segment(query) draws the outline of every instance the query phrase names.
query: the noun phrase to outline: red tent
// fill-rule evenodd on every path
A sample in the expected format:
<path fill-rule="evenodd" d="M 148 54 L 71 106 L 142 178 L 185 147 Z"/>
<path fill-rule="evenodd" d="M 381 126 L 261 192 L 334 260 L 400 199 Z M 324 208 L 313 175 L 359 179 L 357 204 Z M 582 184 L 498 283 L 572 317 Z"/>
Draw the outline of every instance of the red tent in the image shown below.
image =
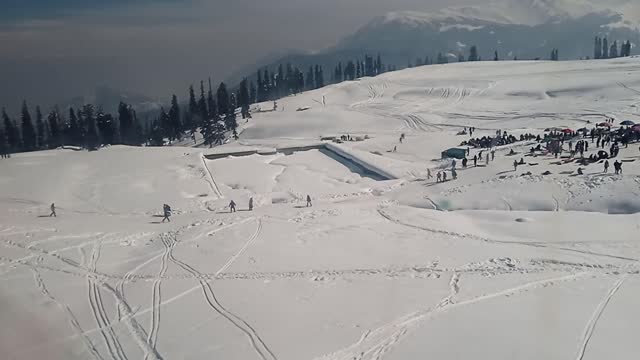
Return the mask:
<path fill-rule="evenodd" d="M 597 125 L 597 126 L 606 127 L 611 127 L 611 124 L 609 123 L 603 122 L 598 124 Z"/>
<path fill-rule="evenodd" d="M 560 132 L 567 134 L 571 134 L 575 132 L 571 129 L 564 129 Z"/>

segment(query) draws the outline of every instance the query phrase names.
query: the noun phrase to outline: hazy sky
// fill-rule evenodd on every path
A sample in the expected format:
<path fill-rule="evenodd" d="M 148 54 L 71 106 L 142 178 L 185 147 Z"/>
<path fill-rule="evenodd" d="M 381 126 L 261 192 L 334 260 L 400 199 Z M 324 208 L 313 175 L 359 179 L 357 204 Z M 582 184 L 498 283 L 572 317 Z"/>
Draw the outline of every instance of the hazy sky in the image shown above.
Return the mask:
<path fill-rule="evenodd" d="M 331 45 L 375 16 L 394 10 L 432 10 L 452 3 L 446 0 L 75 0 L 3 0 L 0 16 L 0 105 L 16 110 L 22 98 L 47 105 L 77 95 L 89 94 L 96 86 L 104 85 L 153 96 L 169 96 L 173 91 L 183 96 L 189 84 L 209 76 L 218 81 L 243 66 L 288 49 L 316 50 Z"/>

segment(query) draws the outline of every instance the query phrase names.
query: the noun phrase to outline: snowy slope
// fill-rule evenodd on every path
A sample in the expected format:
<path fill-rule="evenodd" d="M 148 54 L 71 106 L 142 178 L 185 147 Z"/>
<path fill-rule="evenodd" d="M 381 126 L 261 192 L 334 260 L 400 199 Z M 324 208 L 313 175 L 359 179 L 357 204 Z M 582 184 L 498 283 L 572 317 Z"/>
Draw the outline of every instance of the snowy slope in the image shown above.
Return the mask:
<path fill-rule="evenodd" d="M 483 62 L 416 68 L 340 84 L 282 99 L 276 112 L 256 112 L 243 127 L 240 140 L 212 149 L 181 147 L 149 148 L 110 147 L 92 153 L 57 150 L 20 154 L 0 161 L 0 350 L 5 359 L 325 359 L 511 359 L 515 358 L 576 359 L 631 358 L 638 352 L 637 298 L 640 294 L 640 155 L 638 142 L 620 150 L 625 175 L 604 174 L 601 163 L 584 167 L 585 176 L 576 176 L 577 165 L 545 155 L 525 156 L 531 144 L 523 143 L 497 149 L 495 161 L 459 171 L 457 180 L 439 184 L 425 176 L 451 167 L 451 162 L 440 160 L 440 152 L 469 138 L 455 134 L 464 127 L 477 127 L 475 136 L 492 135 L 497 131 L 543 134 L 546 127 L 592 127 L 606 117 L 640 122 L 640 58 L 599 61 L 567 62 Z M 280 149 L 321 143 L 320 137 L 346 134 L 363 139 L 333 145 L 338 150 L 274 151 Z M 256 154 L 208 160 L 203 155 L 259 150 Z M 175 210 L 169 224 L 159 216 L 164 202 Z M 386 181 L 362 170 L 363 166 L 394 178 Z M 514 171 L 512 161 L 521 157 L 528 163 Z M 56 202 L 58 218 L 48 217 L 51 202 Z M 229 200 L 237 202 L 239 212 L 229 213 Z M 254 198 L 255 211 L 247 211 L 249 198 Z M 306 207 L 305 195 L 311 194 L 313 207 Z M 257 106 L 270 110 L 274 104 L 264 103 Z"/>

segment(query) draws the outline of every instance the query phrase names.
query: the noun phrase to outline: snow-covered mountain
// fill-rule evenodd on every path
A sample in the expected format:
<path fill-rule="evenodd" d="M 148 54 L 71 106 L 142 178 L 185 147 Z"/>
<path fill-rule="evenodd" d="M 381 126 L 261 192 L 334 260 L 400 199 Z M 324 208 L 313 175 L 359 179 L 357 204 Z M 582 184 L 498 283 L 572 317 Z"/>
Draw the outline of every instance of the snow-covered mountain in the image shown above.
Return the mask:
<path fill-rule="evenodd" d="M 352 35 L 345 38 L 329 51 L 341 51 L 348 49 L 379 50 L 391 57 L 391 61 L 405 63 L 418 57 L 433 56 L 439 52 L 456 54 L 468 52 L 468 45 L 478 45 L 481 56 L 488 58 L 496 49 L 502 57 L 535 58 L 546 58 L 553 47 L 559 49 L 560 57 L 565 59 L 593 56 L 593 39 L 595 35 L 606 36 L 611 40 L 639 42 L 639 21 L 634 21 L 632 16 L 620 12 L 620 8 L 614 9 L 597 6 L 586 0 L 522 0 L 495 3 L 479 6 L 453 7 L 431 13 L 409 12 L 393 12 L 374 19 Z"/>
<path fill-rule="evenodd" d="M 291 63 L 305 68 L 310 65 L 320 64 L 331 70 L 340 61 L 351 60 L 365 53 L 380 53 L 385 63 L 404 67 L 408 62 L 415 63 L 416 58 L 435 58 L 439 52 L 448 56 L 455 62 L 459 54 L 468 56 L 470 45 L 476 45 L 482 59 L 493 59 L 494 51 L 498 51 L 500 59 L 523 59 L 548 58 L 552 49 L 558 48 L 560 59 L 576 59 L 594 55 L 594 36 L 607 37 L 611 42 L 630 40 L 635 48 L 640 42 L 640 2 L 633 0 L 610 0 L 606 2 L 597 2 L 593 0 L 498 0 L 481 6 L 466 6 L 450 7 L 434 12 L 396 11 L 373 19 L 354 33 L 344 38 L 331 48 L 305 55 L 289 55 L 276 61 L 261 64 L 268 66 L 276 66 L 281 63 Z M 255 71 L 255 67 L 244 71 L 242 75 Z"/>

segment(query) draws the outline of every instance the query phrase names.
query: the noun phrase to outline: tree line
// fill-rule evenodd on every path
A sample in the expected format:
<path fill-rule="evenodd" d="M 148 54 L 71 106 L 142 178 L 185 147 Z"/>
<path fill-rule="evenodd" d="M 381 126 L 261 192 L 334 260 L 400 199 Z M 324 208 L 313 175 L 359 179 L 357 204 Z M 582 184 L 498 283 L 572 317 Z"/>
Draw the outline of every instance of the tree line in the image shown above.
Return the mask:
<path fill-rule="evenodd" d="M 626 57 L 631 56 L 631 50 L 632 46 L 628 39 L 626 43 L 622 42 L 618 47 L 618 42 L 614 41 L 610 46 L 606 37 L 602 38 L 596 36 L 594 43 L 594 59 L 604 59 L 622 57 Z"/>
<path fill-rule="evenodd" d="M 204 82 L 200 82 L 200 93 L 197 99 L 192 85 L 189 89 L 188 102 L 186 108 L 182 110 L 176 95 L 172 95 L 170 109 L 161 108 L 159 113 L 152 121 L 144 123 L 138 119 L 136 112 L 131 105 L 120 101 L 116 116 L 106 112 L 100 107 L 89 103 L 76 110 L 72 106 L 62 112 L 56 105 L 45 117 L 39 106 L 35 106 L 35 120 L 26 101 L 22 103 L 19 119 L 12 119 L 3 107 L 1 112 L 2 124 L 0 128 L 0 153 L 5 154 L 58 148 L 62 146 L 70 146 L 93 150 L 105 145 L 114 145 L 119 144 L 135 146 L 161 146 L 188 136 L 195 140 L 195 133 L 199 128 L 206 145 L 220 144 L 230 135 L 237 137 L 236 109 L 239 108 L 242 118 L 250 117 L 249 110 L 250 100 L 249 89 L 245 78 L 241 83 L 237 92 L 229 94 L 225 84 L 221 82 L 214 96 L 210 81 L 207 93 L 204 88 Z"/>
<path fill-rule="evenodd" d="M 394 71 L 395 67 L 383 65 L 380 54 L 375 57 L 365 54 L 363 59 L 348 60 L 344 64 L 341 60 L 334 68 L 332 74 L 325 74 L 325 70 L 321 64 L 311 65 L 306 71 L 290 64 L 279 64 L 275 71 L 265 68 L 257 70 L 256 81 L 249 82 L 249 97 L 250 103 L 254 103 L 277 100 L 277 99 L 307 91 L 321 88 L 327 85 L 355 79 L 366 76 L 376 76 L 388 71 Z"/>

